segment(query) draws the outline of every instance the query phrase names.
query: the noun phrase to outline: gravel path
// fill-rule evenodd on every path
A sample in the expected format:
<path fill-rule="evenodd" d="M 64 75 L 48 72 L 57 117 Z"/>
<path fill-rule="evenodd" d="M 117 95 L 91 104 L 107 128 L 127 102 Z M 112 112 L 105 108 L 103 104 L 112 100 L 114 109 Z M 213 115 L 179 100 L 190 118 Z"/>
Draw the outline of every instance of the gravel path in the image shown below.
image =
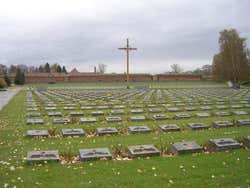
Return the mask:
<path fill-rule="evenodd" d="M 17 94 L 21 89 L 22 88 L 17 88 L 13 89 L 10 89 L 6 91 L 0 91 L 0 112 L 4 106 L 11 100 L 13 96 Z"/>

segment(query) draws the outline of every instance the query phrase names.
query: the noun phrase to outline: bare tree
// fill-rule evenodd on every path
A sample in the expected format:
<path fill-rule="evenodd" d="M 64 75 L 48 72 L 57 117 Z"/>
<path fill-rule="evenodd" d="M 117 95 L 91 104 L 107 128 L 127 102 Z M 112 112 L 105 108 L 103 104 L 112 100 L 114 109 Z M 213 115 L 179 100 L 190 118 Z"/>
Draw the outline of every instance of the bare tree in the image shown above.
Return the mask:
<path fill-rule="evenodd" d="M 98 64 L 98 72 L 102 74 L 106 72 L 107 65 L 103 64 Z"/>
<path fill-rule="evenodd" d="M 182 72 L 183 71 L 181 67 L 177 64 L 172 64 L 171 66 L 172 72 L 177 74 Z"/>

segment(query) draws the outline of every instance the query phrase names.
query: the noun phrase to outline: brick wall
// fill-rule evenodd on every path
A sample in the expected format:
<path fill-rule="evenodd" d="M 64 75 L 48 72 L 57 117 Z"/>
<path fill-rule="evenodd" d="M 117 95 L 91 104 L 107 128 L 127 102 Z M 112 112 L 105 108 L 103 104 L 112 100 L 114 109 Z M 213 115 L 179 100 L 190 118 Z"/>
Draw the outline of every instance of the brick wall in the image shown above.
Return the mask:
<path fill-rule="evenodd" d="M 27 74 L 25 75 L 26 83 L 39 83 L 60 82 L 122 82 L 126 81 L 126 75 L 124 74 L 83 74 L 79 73 L 75 74 L 60 74 L 56 73 L 52 74 L 44 73 L 37 73 L 35 74 Z M 162 81 L 199 81 L 203 80 L 202 76 L 200 75 L 182 75 L 160 74 L 152 75 L 148 74 L 131 74 L 130 77 L 130 81 L 133 82 Z M 9 75 L 10 79 L 14 81 L 14 75 Z"/>

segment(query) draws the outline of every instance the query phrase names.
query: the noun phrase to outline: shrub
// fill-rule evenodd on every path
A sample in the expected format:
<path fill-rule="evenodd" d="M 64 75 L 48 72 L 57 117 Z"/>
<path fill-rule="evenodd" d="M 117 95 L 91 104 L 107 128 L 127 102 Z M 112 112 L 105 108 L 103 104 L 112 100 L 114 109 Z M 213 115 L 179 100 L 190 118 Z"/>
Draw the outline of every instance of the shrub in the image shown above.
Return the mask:
<path fill-rule="evenodd" d="M 6 73 L 4 76 L 5 83 L 6 81 L 7 86 L 11 86 L 11 82 L 12 83 L 10 79 Z"/>
<path fill-rule="evenodd" d="M 0 88 L 5 88 L 7 85 L 5 81 L 3 80 L 5 79 L 0 78 Z"/>

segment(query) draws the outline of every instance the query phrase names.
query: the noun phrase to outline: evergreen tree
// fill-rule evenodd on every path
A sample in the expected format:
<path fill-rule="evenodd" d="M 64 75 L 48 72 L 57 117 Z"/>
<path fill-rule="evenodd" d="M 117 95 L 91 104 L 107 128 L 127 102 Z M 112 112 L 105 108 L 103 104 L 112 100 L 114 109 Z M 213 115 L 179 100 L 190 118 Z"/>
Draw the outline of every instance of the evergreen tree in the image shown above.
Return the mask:
<path fill-rule="evenodd" d="M 47 62 L 44 67 L 44 69 L 46 73 L 50 73 L 51 72 L 49 63 Z"/>
<path fill-rule="evenodd" d="M 25 82 L 25 76 L 23 72 L 21 72 L 21 71 L 18 67 L 17 72 L 15 77 L 15 81 L 14 81 L 16 85 L 23 85 Z"/>
<path fill-rule="evenodd" d="M 60 65 L 58 64 L 56 68 L 56 72 L 61 73 L 62 71 L 62 69 Z"/>
<path fill-rule="evenodd" d="M 63 73 L 67 73 L 67 71 L 65 67 L 66 66 L 63 66 L 62 71 Z"/>

